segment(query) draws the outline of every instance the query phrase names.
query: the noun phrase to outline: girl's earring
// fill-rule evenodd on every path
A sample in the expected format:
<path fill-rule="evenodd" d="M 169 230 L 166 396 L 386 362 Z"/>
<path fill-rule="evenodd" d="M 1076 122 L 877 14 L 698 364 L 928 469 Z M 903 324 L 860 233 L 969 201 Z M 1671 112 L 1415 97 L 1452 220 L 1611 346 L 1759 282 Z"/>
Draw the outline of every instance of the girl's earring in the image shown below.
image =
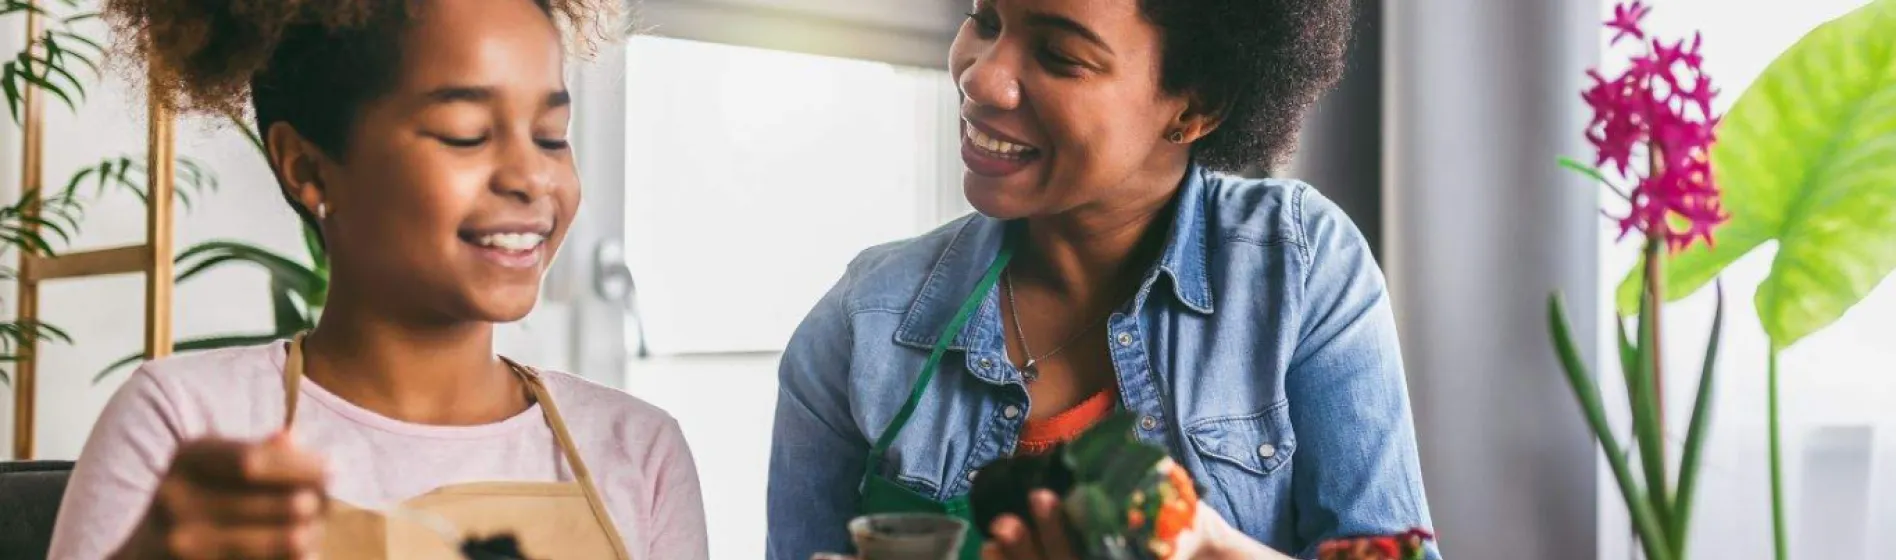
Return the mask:
<path fill-rule="evenodd" d="M 320 221 L 326 221 L 328 216 L 327 205 L 326 203 L 318 203 L 315 210 L 315 214 L 319 222 Z"/>
<path fill-rule="evenodd" d="M 1184 144 L 1186 140 L 1184 131 L 1180 130 L 1173 130 L 1166 137 L 1169 142 L 1176 144 Z"/>

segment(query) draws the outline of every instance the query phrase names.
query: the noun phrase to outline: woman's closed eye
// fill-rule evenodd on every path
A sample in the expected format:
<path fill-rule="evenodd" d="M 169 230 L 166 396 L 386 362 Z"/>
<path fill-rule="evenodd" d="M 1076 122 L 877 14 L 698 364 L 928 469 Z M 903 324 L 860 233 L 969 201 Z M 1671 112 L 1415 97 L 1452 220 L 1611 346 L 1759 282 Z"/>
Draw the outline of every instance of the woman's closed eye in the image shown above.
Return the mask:
<path fill-rule="evenodd" d="M 990 11 L 975 11 L 967 14 L 968 19 L 974 23 L 976 27 L 977 35 L 983 38 L 992 38 L 998 35 L 1001 29 L 1001 23 L 997 15 Z"/>
<path fill-rule="evenodd" d="M 541 148 L 547 150 L 554 151 L 567 150 L 570 146 L 569 141 L 565 138 L 562 137 L 558 138 L 536 138 L 535 143 Z"/>
<path fill-rule="evenodd" d="M 1075 58 L 1068 56 L 1053 48 L 1042 48 L 1040 52 L 1040 57 L 1047 68 L 1057 74 L 1064 75 L 1075 75 L 1085 64 Z"/>

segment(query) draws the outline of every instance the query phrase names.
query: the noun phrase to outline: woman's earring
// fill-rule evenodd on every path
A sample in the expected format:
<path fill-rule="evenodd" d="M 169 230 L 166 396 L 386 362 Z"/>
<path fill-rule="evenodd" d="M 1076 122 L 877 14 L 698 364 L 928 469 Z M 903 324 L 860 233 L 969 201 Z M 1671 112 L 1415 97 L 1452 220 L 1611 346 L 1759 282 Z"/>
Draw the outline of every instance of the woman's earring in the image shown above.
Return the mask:
<path fill-rule="evenodd" d="M 1166 139 L 1170 142 L 1176 144 L 1184 144 L 1186 140 L 1184 131 L 1180 130 L 1173 130 L 1167 135 Z"/>
<path fill-rule="evenodd" d="M 318 203 L 315 210 L 315 214 L 318 221 L 326 221 L 328 215 L 326 203 Z"/>

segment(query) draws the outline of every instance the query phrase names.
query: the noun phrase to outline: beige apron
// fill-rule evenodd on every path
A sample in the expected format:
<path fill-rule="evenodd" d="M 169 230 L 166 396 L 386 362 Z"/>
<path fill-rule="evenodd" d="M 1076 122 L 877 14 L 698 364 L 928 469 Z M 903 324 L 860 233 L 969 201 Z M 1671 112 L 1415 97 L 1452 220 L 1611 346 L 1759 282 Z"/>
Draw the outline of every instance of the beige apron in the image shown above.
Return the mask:
<path fill-rule="evenodd" d="M 391 513 L 365 509 L 332 500 L 324 520 L 322 558 L 334 560 L 415 559 L 461 560 L 463 556 L 440 530 L 459 532 L 458 538 L 485 538 L 508 532 L 517 538 L 528 560 L 554 560 L 629 559 L 623 540 L 616 530 L 563 421 L 553 401 L 536 373 L 508 360 L 540 406 L 575 480 L 571 482 L 529 482 L 495 481 L 450 484 L 404 501 Z M 303 371 L 302 337 L 290 340 L 284 375 L 286 411 L 284 427 L 289 428 L 294 418 Z"/>

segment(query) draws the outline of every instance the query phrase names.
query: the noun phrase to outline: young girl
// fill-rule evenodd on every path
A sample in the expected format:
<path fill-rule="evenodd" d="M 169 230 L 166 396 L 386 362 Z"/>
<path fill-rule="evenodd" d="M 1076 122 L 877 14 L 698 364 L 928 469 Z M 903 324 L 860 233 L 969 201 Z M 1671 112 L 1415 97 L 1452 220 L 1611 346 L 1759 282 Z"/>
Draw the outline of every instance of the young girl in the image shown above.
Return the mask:
<path fill-rule="evenodd" d="M 62 508 L 50 555 L 55 558 L 447 558 L 464 538 L 512 535 L 529 558 L 707 558 L 703 508 L 693 460 L 674 419 L 650 404 L 568 374 L 533 370 L 494 355 L 493 324 L 518 320 L 534 306 L 545 270 L 572 221 L 581 195 L 567 136 L 571 99 L 563 83 L 564 29 L 579 31 L 574 41 L 590 45 L 614 3 L 609 0 L 298 0 L 107 0 L 105 9 L 133 60 L 152 60 L 159 99 L 184 112 L 222 113 L 252 106 L 279 184 L 295 211 L 319 230 L 331 256 L 332 286 L 322 318 L 307 336 L 263 346 L 206 352 L 150 362 L 130 377 L 108 404 L 82 454 Z"/>

